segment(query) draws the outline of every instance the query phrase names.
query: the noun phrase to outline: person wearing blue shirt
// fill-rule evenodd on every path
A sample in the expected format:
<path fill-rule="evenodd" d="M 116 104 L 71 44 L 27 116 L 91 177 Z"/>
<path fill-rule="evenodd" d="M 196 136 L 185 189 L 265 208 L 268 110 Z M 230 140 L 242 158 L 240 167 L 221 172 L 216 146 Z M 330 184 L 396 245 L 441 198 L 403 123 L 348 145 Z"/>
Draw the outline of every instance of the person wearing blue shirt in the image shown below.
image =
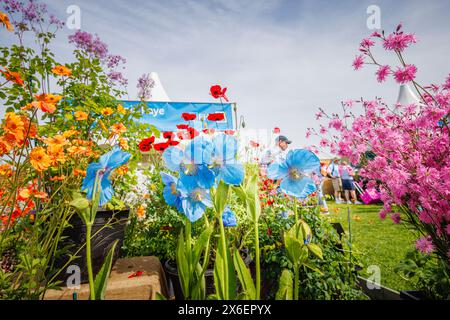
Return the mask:
<path fill-rule="evenodd" d="M 328 167 L 327 172 L 329 178 L 331 179 L 334 191 L 335 201 L 338 204 L 342 203 L 341 193 L 342 189 L 342 183 L 340 174 L 339 169 L 339 159 L 335 157 Z"/>

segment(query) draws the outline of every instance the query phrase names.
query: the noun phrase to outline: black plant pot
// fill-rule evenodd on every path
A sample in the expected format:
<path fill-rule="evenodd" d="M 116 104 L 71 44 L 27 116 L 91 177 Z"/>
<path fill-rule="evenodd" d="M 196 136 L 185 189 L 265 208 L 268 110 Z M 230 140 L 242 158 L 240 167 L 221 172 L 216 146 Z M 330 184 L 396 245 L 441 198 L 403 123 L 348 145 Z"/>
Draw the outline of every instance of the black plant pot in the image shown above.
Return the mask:
<path fill-rule="evenodd" d="M 400 291 L 400 298 L 403 300 L 426 300 L 426 296 L 424 292 L 420 291 Z"/>
<path fill-rule="evenodd" d="M 164 264 L 164 269 L 167 277 L 172 284 L 176 300 L 185 300 L 180 283 L 180 281 L 175 261 L 171 260 L 167 260 Z M 214 269 L 207 269 L 205 272 L 205 288 L 207 296 L 215 293 L 214 276 Z M 246 266 L 248 267 L 252 261 L 247 249 L 241 250 L 241 255 L 243 259 Z"/>
<path fill-rule="evenodd" d="M 119 240 L 113 255 L 113 265 L 119 257 L 120 251 L 123 244 L 125 229 L 129 214 L 129 209 L 118 211 L 104 210 L 100 209 L 97 213 L 92 227 L 91 250 L 91 257 L 94 276 L 99 272 L 107 255 L 115 241 Z M 70 254 L 75 254 L 81 246 L 85 245 L 86 241 L 86 227 L 84 223 L 76 213 L 69 222 L 72 227 L 66 228 L 63 234 L 62 246 L 69 246 Z M 80 268 L 81 274 L 81 283 L 88 283 L 88 276 L 86 260 L 86 247 L 84 246 L 82 250 L 76 254 L 77 258 L 68 265 L 76 265 Z M 60 268 L 68 262 L 68 256 L 64 256 L 64 258 L 60 259 L 57 264 Z M 58 278 L 63 281 L 69 275 L 63 270 Z"/>

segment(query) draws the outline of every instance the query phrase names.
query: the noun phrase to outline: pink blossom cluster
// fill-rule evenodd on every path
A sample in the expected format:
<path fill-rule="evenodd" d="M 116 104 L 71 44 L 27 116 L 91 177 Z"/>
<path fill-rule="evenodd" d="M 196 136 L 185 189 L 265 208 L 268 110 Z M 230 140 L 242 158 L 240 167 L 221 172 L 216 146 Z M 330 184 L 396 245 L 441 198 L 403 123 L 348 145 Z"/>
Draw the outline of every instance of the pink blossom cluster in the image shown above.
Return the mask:
<path fill-rule="evenodd" d="M 448 262 L 450 257 L 450 79 L 450 75 L 441 86 L 435 85 L 424 87 L 414 85 L 421 100 L 417 104 L 388 106 L 381 98 L 367 101 L 363 100 L 342 103 L 343 114 L 328 115 L 322 108 L 315 118 L 324 121 L 317 131 L 313 128 L 308 129 L 307 136 L 314 135 L 320 137 L 320 148 L 327 148 L 333 153 L 349 159 L 352 164 L 362 166 L 359 175 L 367 181 L 367 188 L 378 188 L 384 205 L 380 213 L 381 219 L 389 215 L 395 223 L 405 222 L 411 224 L 421 233 L 425 235 L 416 242 L 416 249 L 428 254 L 434 252 Z M 389 66 L 378 64 L 370 51 L 373 42 L 363 40 L 360 50 L 380 66 L 376 74 L 378 81 L 383 82 L 391 72 L 398 83 L 405 83 L 414 80 L 417 70 L 415 66 L 406 64 L 400 59 L 402 65 L 393 72 Z M 396 50 L 398 54 L 417 39 L 411 34 L 400 33 L 401 24 L 392 35 L 385 38 L 380 33 L 375 33 L 371 36 L 383 39 L 383 45 L 386 50 Z M 355 103 L 363 110 L 353 113 L 349 108 L 355 109 Z"/>

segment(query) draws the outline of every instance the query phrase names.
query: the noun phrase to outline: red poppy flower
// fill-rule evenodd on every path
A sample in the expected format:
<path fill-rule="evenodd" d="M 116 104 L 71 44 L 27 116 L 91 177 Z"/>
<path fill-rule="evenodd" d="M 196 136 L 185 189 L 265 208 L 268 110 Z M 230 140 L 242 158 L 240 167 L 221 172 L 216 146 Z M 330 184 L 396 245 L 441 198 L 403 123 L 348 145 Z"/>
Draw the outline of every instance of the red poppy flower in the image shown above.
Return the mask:
<path fill-rule="evenodd" d="M 179 145 L 180 142 L 178 141 L 173 140 L 169 140 L 167 143 L 170 145 L 168 146 L 175 146 Z"/>
<path fill-rule="evenodd" d="M 172 140 L 174 136 L 174 133 L 172 132 L 164 132 L 163 135 L 164 138 L 168 140 Z"/>
<path fill-rule="evenodd" d="M 190 127 L 188 130 L 189 138 L 192 139 L 193 139 L 199 135 L 199 132 L 193 128 Z"/>
<path fill-rule="evenodd" d="M 224 113 L 211 113 L 213 114 L 209 114 L 207 118 L 210 121 L 222 121 L 226 118 L 225 117 Z"/>
<path fill-rule="evenodd" d="M 187 132 L 177 132 L 176 135 L 179 140 L 183 140 L 188 139 L 189 135 Z"/>
<path fill-rule="evenodd" d="M 163 143 L 154 144 L 153 147 L 156 151 L 158 151 L 162 153 L 163 152 L 169 147 L 169 143 L 165 142 Z"/>
<path fill-rule="evenodd" d="M 205 129 L 202 131 L 206 134 L 214 134 L 215 133 L 215 129 L 211 128 L 212 129 Z"/>
<path fill-rule="evenodd" d="M 252 140 L 250 142 L 250 146 L 254 148 L 257 148 L 261 145 L 259 143 Z"/>
<path fill-rule="evenodd" d="M 180 130 L 185 130 L 189 128 L 190 127 L 186 124 L 181 124 L 177 125 L 177 128 Z"/>
<path fill-rule="evenodd" d="M 152 137 L 144 139 L 139 143 L 139 148 L 141 152 L 148 152 L 150 151 L 155 140 L 155 138 L 153 135 Z"/>
<path fill-rule="evenodd" d="M 233 130 L 226 130 L 223 132 L 227 135 L 234 135 L 235 133 L 235 131 Z"/>
<path fill-rule="evenodd" d="M 210 90 L 210 94 L 216 99 L 222 98 L 227 102 L 229 101 L 225 94 L 226 94 L 227 88 L 223 88 L 223 90 L 220 85 L 213 85 L 215 86 L 211 86 Z"/>
<path fill-rule="evenodd" d="M 276 127 L 273 129 L 273 133 L 275 134 L 279 134 L 281 132 L 280 128 Z"/>
<path fill-rule="evenodd" d="M 183 112 L 182 117 L 185 121 L 192 121 L 196 119 L 197 118 L 196 114 L 188 113 L 184 113 Z"/>

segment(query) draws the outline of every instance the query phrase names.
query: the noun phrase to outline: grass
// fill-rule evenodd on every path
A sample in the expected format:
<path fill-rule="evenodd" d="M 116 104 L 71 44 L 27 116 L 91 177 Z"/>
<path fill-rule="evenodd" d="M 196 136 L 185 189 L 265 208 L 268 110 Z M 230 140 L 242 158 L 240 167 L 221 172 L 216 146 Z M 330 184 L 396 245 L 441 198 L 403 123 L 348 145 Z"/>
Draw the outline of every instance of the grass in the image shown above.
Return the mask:
<path fill-rule="evenodd" d="M 404 258 L 406 252 L 414 248 L 415 235 L 411 230 L 407 229 L 405 225 L 398 225 L 388 218 L 381 220 L 378 214 L 382 206 L 376 205 L 337 205 L 332 202 L 328 203 L 330 211 L 330 222 L 340 222 L 348 235 L 348 214 L 347 209 L 349 206 L 350 210 L 353 251 L 354 255 L 363 266 L 363 270 L 360 271 L 360 275 L 364 277 L 368 277 L 367 268 L 372 265 L 379 266 L 381 273 L 381 284 L 397 291 L 411 289 L 412 284 L 405 280 L 395 273 L 394 269 L 399 262 Z"/>

